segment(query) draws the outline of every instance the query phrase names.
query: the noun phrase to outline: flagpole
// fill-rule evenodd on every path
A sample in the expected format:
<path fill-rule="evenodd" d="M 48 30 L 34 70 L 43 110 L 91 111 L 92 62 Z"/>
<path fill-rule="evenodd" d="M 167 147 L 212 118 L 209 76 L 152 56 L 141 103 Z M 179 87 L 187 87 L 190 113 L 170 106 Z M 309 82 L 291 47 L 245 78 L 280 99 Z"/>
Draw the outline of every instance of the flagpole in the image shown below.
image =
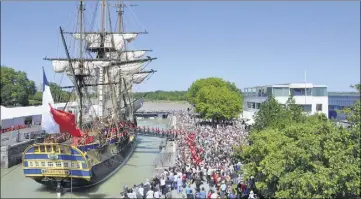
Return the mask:
<path fill-rule="evenodd" d="M 307 88 L 306 84 L 307 80 L 306 81 L 307 73 L 306 68 L 304 71 L 304 76 L 305 90 L 305 104 L 306 106 L 307 92 Z"/>

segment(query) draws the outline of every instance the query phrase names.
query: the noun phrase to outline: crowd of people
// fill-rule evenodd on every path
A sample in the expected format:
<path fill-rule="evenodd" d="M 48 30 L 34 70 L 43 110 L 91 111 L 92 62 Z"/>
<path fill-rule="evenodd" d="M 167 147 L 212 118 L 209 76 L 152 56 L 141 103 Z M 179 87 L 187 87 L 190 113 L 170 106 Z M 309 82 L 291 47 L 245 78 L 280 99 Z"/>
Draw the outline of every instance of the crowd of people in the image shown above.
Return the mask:
<path fill-rule="evenodd" d="M 39 124 L 26 124 L 22 125 L 14 125 L 7 128 L 2 129 L 1 125 L 0 128 L 1 128 L 0 133 L 4 133 L 18 130 L 28 128 L 32 128 L 30 127 L 41 125 Z"/>
<path fill-rule="evenodd" d="M 242 198 L 256 198 L 256 188 L 253 176 L 249 179 L 244 179 L 241 170 L 242 164 L 232 159 L 233 147 L 243 143 L 247 143 L 247 131 L 244 123 L 237 121 L 230 123 L 217 124 L 199 119 L 186 111 L 179 111 L 174 113 L 176 117 L 176 128 L 177 135 L 175 141 L 177 148 L 175 165 L 158 173 L 151 181 L 147 180 L 139 186 L 135 186 L 132 188 L 124 187 L 122 197 L 127 198 L 181 198 L 204 199 L 227 198 L 231 199 Z"/>

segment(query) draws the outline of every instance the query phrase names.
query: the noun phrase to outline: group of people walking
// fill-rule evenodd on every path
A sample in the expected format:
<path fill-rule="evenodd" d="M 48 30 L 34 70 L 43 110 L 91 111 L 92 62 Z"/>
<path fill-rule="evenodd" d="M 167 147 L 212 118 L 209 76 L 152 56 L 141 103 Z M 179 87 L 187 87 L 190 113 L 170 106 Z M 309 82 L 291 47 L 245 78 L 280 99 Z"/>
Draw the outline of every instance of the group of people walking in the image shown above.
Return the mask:
<path fill-rule="evenodd" d="M 177 147 L 176 163 L 171 167 L 156 174 L 152 180 L 147 180 L 139 186 L 135 186 L 131 188 L 125 187 L 123 197 L 128 198 L 181 198 L 204 199 L 227 198 L 231 199 L 242 198 L 255 198 L 256 184 L 254 178 L 244 179 L 241 170 L 242 164 L 232 159 L 233 147 L 243 143 L 247 143 L 247 131 L 243 122 L 236 121 L 231 124 L 218 125 L 205 121 L 201 121 L 185 111 L 174 112 L 176 119 L 176 123 L 177 137 L 174 141 Z"/>

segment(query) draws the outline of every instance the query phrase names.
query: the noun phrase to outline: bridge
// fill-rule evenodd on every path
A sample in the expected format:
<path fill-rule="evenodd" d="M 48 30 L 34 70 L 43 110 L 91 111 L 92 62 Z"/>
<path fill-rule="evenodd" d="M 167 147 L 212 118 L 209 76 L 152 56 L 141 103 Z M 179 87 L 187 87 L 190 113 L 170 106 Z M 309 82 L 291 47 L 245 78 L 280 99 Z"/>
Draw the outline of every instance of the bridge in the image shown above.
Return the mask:
<path fill-rule="evenodd" d="M 156 117 L 165 119 L 169 116 L 168 115 L 172 114 L 172 111 L 149 111 L 143 110 L 145 111 L 137 111 L 135 114 L 136 117 L 145 118 L 149 118 L 153 117 L 154 118 Z"/>
<path fill-rule="evenodd" d="M 170 139 L 174 139 L 177 135 L 178 132 L 176 130 L 170 129 L 162 130 L 164 129 L 152 128 L 138 127 L 135 132 L 136 132 L 137 135 L 147 136 L 154 137 L 165 138 Z"/>

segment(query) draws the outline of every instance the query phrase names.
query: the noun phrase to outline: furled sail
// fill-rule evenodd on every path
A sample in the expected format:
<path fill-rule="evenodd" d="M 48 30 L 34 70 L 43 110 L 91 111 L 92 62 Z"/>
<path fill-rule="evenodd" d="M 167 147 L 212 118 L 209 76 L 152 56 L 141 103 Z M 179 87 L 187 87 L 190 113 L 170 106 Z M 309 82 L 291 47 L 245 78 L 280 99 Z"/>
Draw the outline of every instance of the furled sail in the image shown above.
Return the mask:
<path fill-rule="evenodd" d="M 147 51 L 145 50 L 136 50 L 134 51 L 115 52 L 107 52 L 106 54 L 106 58 L 113 59 L 119 59 L 119 52 L 120 54 L 120 59 L 121 61 L 125 61 L 127 60 L 129 61 L 134 60 L 143 56 L 144 56 Z"/>
<path fill-rule="evenodd" d="M 106 34 L 104 38 L 104 48 L 113 48 L 113 41 L 114 43 L 114 48 L 117 50 L 121 50 L 123 47 L 126 40 L 129 44 L 131 42 L 137 37 L 138 33 L 116 33 L 112 34 Z M 92 49 L 93 48 L 100 48 L 101 44 L 101 33 L 93 33 L 89 34 L 83 34 L 83 39 L 86 40 L 88 48 Z M 75 39 L 81 39 L 81 34 L 79 33 L 76 33 L 72 34 Z"/>
<path fill-rule="evenodd" d="M 83 66 L 81 69 L 80 66 L 81 62 L 79 61 L 72 61 L 72 65 L 74 69 L 75 74 L 78 75 L 82 74 L 85 75 L 94 75 L 95 73 L 95 69 L 102 67 L 106 67 L 109 66 L 110 62 L 111 61 L 83 61 Z M 54 72 L 59 73 L 67 72 L 68 74 L 72 74 L 70 71 L 69 61 L 65 60 L 52 60 L 52 63 Z"/>
<path fill-rule="evenodd" d="M 128 84 L 139 84 L 143 82 L 150 74 L 151 73 L 140 73 L 136 74 L 133 74 L 127 75 L 123 77 L 127 83 Z"/>
<path fill-rule="evenodd" d="M 142 73 L 140 74 L 134 74 L 133 77 L 133 83 L 135 84 L 139 84 L 143 82 L 149 75 L 151 73 Z"/>
<path fill-rule="evenodd" d="M 146 62 L 138 62 L 136 63 L 130 63 L 117 66 L 111 67 L 111 69 L 109 69 L 110 74 L 111 72 L 111 77 L 114 78 L 118 75 L 120 74 L 125 75 L 133 74 L 140 71 L 145 63 Z"/>

